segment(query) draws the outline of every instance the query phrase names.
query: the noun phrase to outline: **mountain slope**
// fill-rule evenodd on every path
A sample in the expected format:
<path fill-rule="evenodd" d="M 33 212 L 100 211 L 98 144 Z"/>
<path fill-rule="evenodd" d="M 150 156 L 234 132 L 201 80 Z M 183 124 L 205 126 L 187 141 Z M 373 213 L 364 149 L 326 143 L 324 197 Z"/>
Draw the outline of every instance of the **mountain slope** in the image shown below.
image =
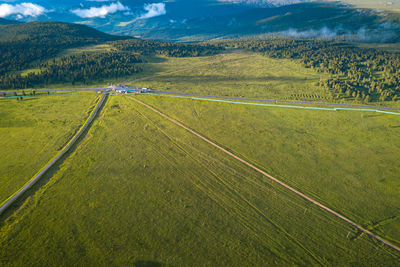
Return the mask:
<path fill-rule="evenodd" d="M 393 41 L 393 38 L 381 38 L 381 34 L 394 37 L 399 36 L 399 27 L 375 11 L 358 9 L 335 3 L 317 3 L 313 2 L 288 5 L 277 7 L 258 7 L 248 8 L 228 15 L 200 16 L 188 19 L 177 19 L 169 14 L 144 20 L 135 20 L 124 23 L 120 23 L 112 27 L 116 23 L 110 23 L 105 30 L 121 34 L 137 36 L 144 38 L 176 40 L 200 40 L 218 38 L 227 38 L 249 36 L 270 33 L 281 33 L 285 35 L 289 31 L 295 34 L 304 31 L 313 31 L 313 37 L 330 37 L 338 35 L 358 35 L 361 29 L 364 35 L 372 34 L 378 41 L 383 39 Z M 323 32 L 317 34 L 322 28 Z"/>
<path fill-rule="evenodd" d="M 1 18 L 0 19 L 0 25 L 8 25 L 13 24 L 17 24 L 20 22 L 5 19 Z"/>
<path fill-rule="evenodd" d="M 83 25 L 55 22 L 32 22 L 9 25 L 0 25 L 0 75 L 10 71 L 23 69 L 33 62 L 47 59 L 53 57 L 64 49 L 93 44 L 103 43 L 107 41 L 130 39 L 127 37 L 122 37 L 114 36 L 104 33 Z"/>
<path fill-rule="evenodd" d="M 93 42 L 101 42 L 122 39 L 127 39 L 127 37 L 120 37 L 107 34 L 99 31 L 87 26 L 83 25 L 68 23 L 43 21 L 41 22 L 34 22 L 5 25 L 1 26 L 0 37 L 0 42 L 11 41 L 27 41 L 31 42 L 38 41 L 42 42 L 49 41 L 59 43 L 79 43 L 84 42 L 88 43 Z"/>

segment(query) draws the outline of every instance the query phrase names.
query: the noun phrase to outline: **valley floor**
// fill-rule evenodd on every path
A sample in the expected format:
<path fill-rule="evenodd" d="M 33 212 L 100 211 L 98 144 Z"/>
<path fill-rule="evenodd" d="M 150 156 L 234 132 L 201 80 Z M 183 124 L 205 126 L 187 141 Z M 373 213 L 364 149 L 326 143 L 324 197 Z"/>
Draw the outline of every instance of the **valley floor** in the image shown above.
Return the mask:
<path fill-rule="evenodd" d="M 181 266 L 208 265 L 212 266 L 323 265 L 396 266 L 400 259 L 400 253 L 363 234 L 350 225 L 291 192 L 131 99 L 111 93 L 100 114 L 86 134 L 62 161 L 43 178 L 44 182 L 30 191 L 25 200 L 0 218 L 0 263 L 9 266 L 32 265 L 94 265 Z M 399 116 L 366 112 L 289 109 L 276 106 L 255 106 L 141 94 L 133 96 L 203 135 L 215 143 L 396 245 L 400 246 L 399 181 L 400 132 Z M 279 61 L 248 53 L 227 53 L 222 55 L 200 58 L 153 58 L 145 71 L 127 84 L 161 90 L 241 97 L 292 99 L 298 97 L 326 100 L 327 93 L 317 85 L 321 75 L 292 61 Z M 33 97 L 23 102 L 12 99 L 0 100 L 2 115 L 0 119 L 4 151 L 0 191 L 4 198 L 16 190 L 55 154 L 84 122 L 99 96 L 91 94 L 64 96 Z M 24 140 L 33 145 L 25 147 Z"/>

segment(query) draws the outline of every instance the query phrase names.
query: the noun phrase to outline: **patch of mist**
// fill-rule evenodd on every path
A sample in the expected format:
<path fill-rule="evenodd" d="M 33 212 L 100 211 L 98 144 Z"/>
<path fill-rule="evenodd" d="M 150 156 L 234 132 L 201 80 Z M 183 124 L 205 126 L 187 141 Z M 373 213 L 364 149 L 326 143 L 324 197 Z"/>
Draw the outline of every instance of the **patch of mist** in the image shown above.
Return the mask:
<path fill-rule="evenodd" d="M 357 30 L 352 31 L 344 28 L 342 26 L 331 29 L 325 26 L 319 29 L 298 30 L 298 29 L 291 28 L 285 31 L 273 33 L 273 35 L 295 38 L 302 38 L 307 39 L 311 38 L 326 39 L 344 39 L 349 41 L 382 43 L 393 42 L 398 42 L 400 34 L 400 28 L 396 25 L 390 22 L 386 22 L 375 26 L 374 28 L 362 27 Z"/>

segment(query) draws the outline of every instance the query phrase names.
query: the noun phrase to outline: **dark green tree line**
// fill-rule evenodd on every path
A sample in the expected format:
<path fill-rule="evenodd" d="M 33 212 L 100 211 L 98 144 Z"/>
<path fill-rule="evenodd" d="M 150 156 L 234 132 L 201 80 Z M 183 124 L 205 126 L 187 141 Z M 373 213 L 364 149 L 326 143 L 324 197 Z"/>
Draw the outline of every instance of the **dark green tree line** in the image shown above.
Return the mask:
<path fill-rule="evenodd" d="M 398 100 L 400 95 L 400 54 L 398 53 L 368 48 L 362 48 L 352 45 L 340 42 L 319 40 L 309 40 L 278 39 L 274 40 L 252 40 L 229 42 L 225 44 L 229 47 L 242 48 L 261 53 L 269 57 L 276 58 L 283 58 L 299 60 L 305 67 L 329 74 L 331 78 L 320 81 L 320 85 L 330 91 L 333 97 L 352 97 L 358 100 L 362 100 L 366 102 L 371 101 Z"/>
<path fill-rule="evenodd" d="M 38 73 L 30 73 L 24 77 L 19 74 L 7 74 L 0 77 L 0 88 L 5 89 L 30 88 L 37 86 L 45 86 L 54 83 L 82 83 L 86 84 L 90 82 L 97 81 L 106 78 L 118 78 L 142 71 L 141 67 L 136 64 L 144 61 L 138 56 L 130 53 L 118 52 L 108 52 L 106 53 L 80 54 L 80 55 L 67 56 L 51 60 L 37 65 L 40 70 Z"/>
<path fill-rule="evenodd" d="M 143 55 L 150 55 L 155 54 L 162 55 L 170 57 L 188 57 L 207 56 L 216 54 L 225 48 L 222 45 L 203 43 L 190 44 L 180 43 L 160 42 L 143 40 L 139 39 L 131 39 L 129 40 L 125 40 L 112 42 L 114 46 L 118 49 L 122 51 L 128 51 L 142 54 Z"/>

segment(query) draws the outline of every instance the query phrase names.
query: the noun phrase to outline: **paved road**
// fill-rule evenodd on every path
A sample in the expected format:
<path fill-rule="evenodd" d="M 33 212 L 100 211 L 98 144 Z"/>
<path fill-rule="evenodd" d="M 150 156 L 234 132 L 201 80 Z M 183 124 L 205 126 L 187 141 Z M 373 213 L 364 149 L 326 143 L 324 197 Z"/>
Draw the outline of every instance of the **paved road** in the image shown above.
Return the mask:
<path fill-rule="evenodd" d="M 166 91 L 152 90 L 151 93 L 169 94 L 176 95 L 180 95 L 198 97 L 212 98 L 232 100 L 249 101 L 259 102 L 278 103 L 301 104 L 313 105 L 338 106 L 346 107 L 363 108 L 370 108 L 383 110 L 400 111 L 400 109 L 396 108 L 381 107 L 377 106 L 366 105 L 348 104 L 339 103 L 317 102 L 298 101 L 282 100 L 257 99 L 251 98 L 243 98 L 223 96 L 214 96 L 199 94 L 195 94 L 176 92 Z"/>
<path fill-rule="evenodd" d="M 77 140 L 89 126 L 93 120 L 106 98 L 107 93 L 105 90 L 102 96 L 97 105 L 86 122 L 83 126 L 78 132 L 69 142 L 58 154 L 55 158 L 54 158 L 38 173 L 18 191 L 15 193 L 0 205 L 0 215 L 12 204 L 20 197 L 24 194 L 23 193 L 33 186 L 46 172 L 49 169 L 73 146 Z"/>
<path fill-rule="evenodd" d="M 317 206 L 340 219 L 348 223 L 360 231 L 377 240 L 397 251 L 400 252 L 400 247 L 399 247 L 380 237 L 374 234 L 363 227 L 344 216 L 313 199 L 274 177 L 245 160 L 227 150 L 210 140 L 179 122 L 173 119 L 161 112 L 147 104 L 135 98 L 124 95 L 127 97 L 148 108 L 171 122 L 180 127 L 184 129 L 208 143 L 226 154 L 239 161 L 245 165 L 251 168 L 264 176 L 277 183 L 294 193 L 306 200 Z"/>

